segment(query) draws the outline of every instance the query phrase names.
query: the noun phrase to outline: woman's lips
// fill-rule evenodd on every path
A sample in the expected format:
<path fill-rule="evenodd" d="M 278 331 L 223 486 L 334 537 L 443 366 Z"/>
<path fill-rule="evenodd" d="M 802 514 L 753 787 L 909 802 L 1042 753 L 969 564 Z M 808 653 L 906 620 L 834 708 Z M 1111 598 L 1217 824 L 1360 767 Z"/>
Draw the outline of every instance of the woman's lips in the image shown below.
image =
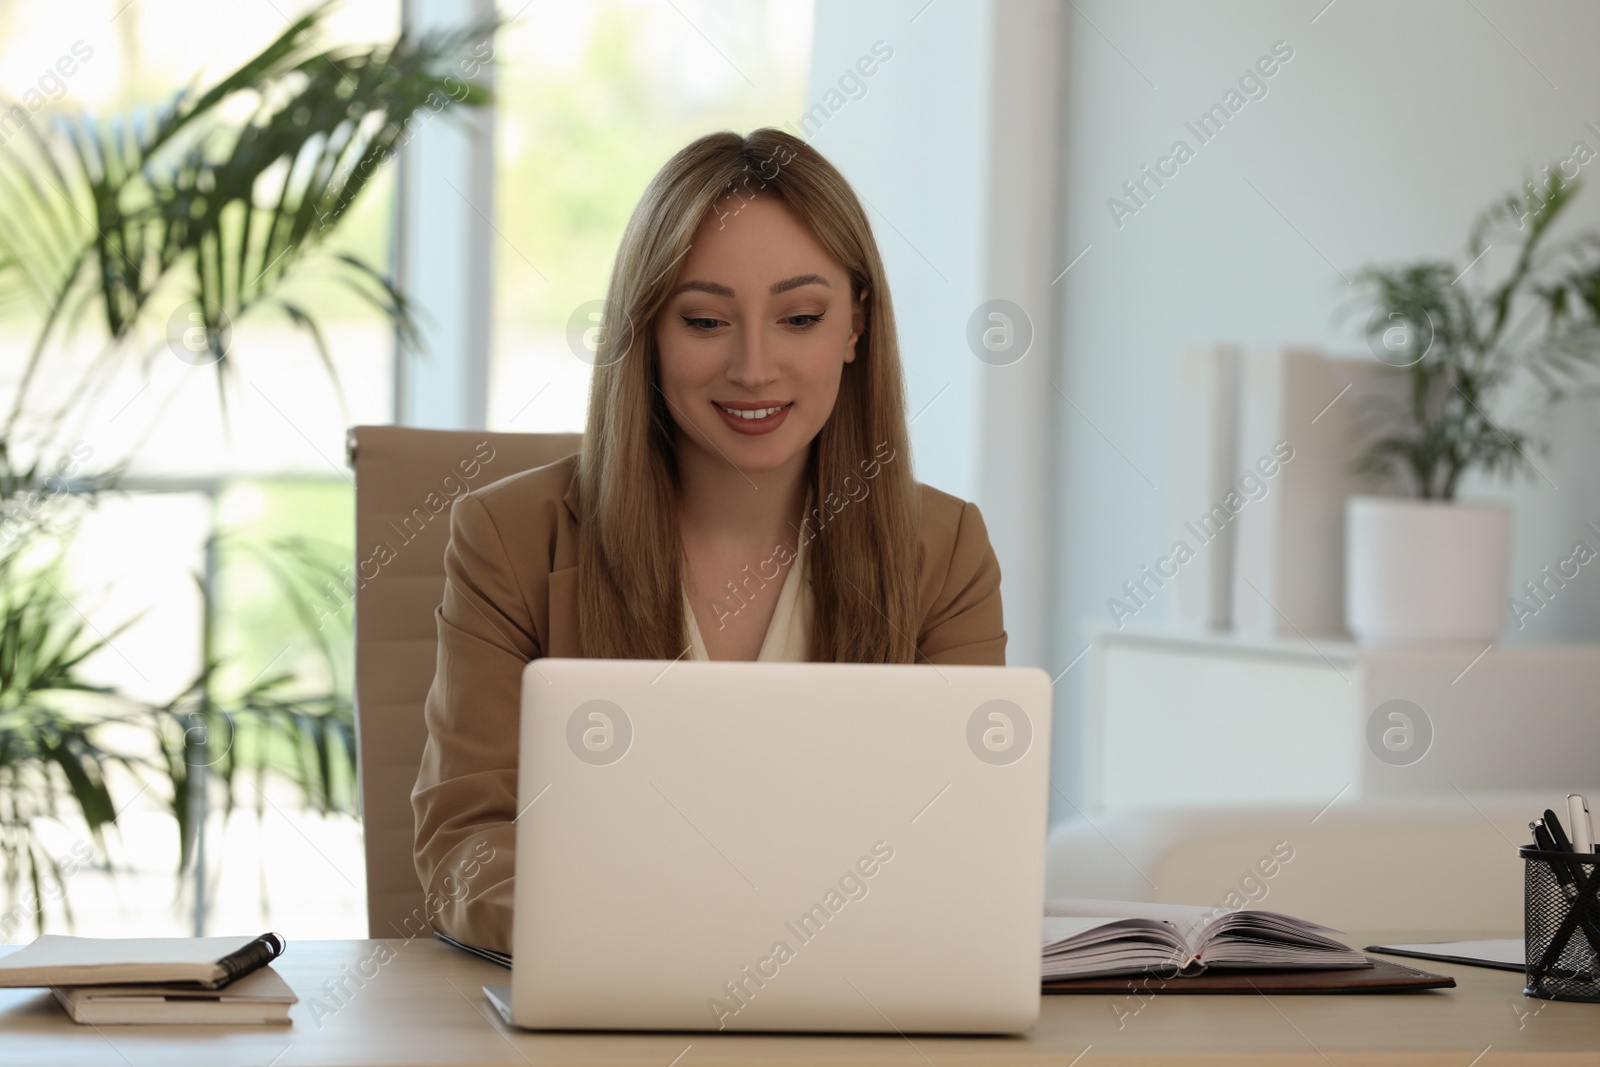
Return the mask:
<path fill-rule="evenodd" d="M 747 435 L 760 435 L 772 432 L 782 424 L 792 406 L 792 401 L 781 405 L 772 404 L 759 407 L 754 410 L 766 410 L 776 406 L 780 409 L 775 412 L 759 418 L 732 414 L 720 404 L 713 402 L 713 406 L 724 422 L 737 432 Z"/>

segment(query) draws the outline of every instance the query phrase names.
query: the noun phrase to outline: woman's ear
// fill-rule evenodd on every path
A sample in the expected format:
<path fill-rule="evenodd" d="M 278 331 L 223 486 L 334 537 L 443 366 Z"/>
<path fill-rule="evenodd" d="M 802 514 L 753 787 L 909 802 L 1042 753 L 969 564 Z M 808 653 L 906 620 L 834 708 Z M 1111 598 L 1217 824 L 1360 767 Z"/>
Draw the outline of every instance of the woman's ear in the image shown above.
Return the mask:
<path fill-rule="evenodd" d="M 852 321 L 851 332 L 846 350 L 845 362 L 850 362 L 854 360 L 856 355 L 856 343 L 865 332 L 867 327 L 866 314 L 866 306 L 871 291 L 864 288 L 855 301 L 852 311 Z"/>

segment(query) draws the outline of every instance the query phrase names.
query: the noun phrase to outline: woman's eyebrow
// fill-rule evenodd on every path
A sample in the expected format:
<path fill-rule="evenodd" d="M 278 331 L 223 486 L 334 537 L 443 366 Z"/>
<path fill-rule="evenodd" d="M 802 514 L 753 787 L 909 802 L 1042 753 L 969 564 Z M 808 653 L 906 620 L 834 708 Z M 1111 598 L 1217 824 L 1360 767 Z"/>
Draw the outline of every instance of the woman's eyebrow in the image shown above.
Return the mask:
<path fill-rule="evenodd" d="M 819 274 L 810 273 L 795 276 L 773 284 L 769 291 L 771 295 L 778 295 L 806 285 L 816 284 L 831 288 L 831 284 Z M 703 292 L 713 295 L 730 298 L 735 296 L 734 289 L 719 283 L 703 280 L 691 280 L 679 285 L 672 295 L 692 291 Z"/>
<path fill-rule="evenodd" d="M 778 295 L 806 285 L 817 284 L 831 288 L 830 284 L 825 278 L 813 273 L 794 276 L 774 284 L 770 289 L 771 295 Z"/>

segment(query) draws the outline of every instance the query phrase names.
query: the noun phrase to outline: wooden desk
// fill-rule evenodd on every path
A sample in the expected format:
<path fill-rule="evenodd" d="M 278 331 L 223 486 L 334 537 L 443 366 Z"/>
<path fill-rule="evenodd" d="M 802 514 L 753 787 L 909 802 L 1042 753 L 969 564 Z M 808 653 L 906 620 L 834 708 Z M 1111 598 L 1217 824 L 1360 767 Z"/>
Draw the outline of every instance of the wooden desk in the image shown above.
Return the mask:
<path fill-rule="evenodd" d="M 1600 1005 L 1529 1001 L 1517 973 L 1439 964 L 1458 981 L 1458 989 L 1397 995 L 1297 996 L 1206 996 L 1159 993 L 1147 1000 L 1091 995 L 1045 997 L 1040 1024 L 1025 1038 L 683 1034 L 538 1034 L 508 1030 L 483 997 L 480 986 L 507 982 L 509 972 L 430 939 L 384 941 L 393 957 L 385 964 L 376 941 L 294 941 L 276 967 L 301 997 L 290 1027 L 95 1027 L 72 1024 L 46 991 L 0 989 L 0 1064 L 78 1067 L 292 1067 L 383 1064 L 478 1065 L 641 1064 L 650 1067 L 694 1067 L 701 1064 L 895 1064 L 901 1067 L 953 1067 L 964 1064 L 1136 1065 L 1305 1065 L 1309 1067 L 1392 1064 L 1489 1067 L 1513 1064 L 1600 1064 Z M 1381 943 L 1392 935 L 1351 935 L 1351 945 Z"/>

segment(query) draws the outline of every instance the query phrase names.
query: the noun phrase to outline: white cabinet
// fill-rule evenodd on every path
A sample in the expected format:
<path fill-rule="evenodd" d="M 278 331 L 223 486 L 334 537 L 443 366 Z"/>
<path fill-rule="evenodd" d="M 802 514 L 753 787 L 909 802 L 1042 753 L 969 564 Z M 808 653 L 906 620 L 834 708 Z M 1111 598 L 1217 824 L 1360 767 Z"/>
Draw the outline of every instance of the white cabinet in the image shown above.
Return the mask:
<path fill-rule="evenodd" d="M 1096 808 L 1332 803 L 1336 797 L 1368 798 L 1472 795 L 1482 790 L 1547 789 L 1558 796 L 1600 777 L 1600 645 L 1531 645 L 1482 648 L 1372 649 L 1324 638 L 1265 640 L 1129 629 L 1098 633 L 1093 642 L 1084 767 L 1088 801 Z"/>

